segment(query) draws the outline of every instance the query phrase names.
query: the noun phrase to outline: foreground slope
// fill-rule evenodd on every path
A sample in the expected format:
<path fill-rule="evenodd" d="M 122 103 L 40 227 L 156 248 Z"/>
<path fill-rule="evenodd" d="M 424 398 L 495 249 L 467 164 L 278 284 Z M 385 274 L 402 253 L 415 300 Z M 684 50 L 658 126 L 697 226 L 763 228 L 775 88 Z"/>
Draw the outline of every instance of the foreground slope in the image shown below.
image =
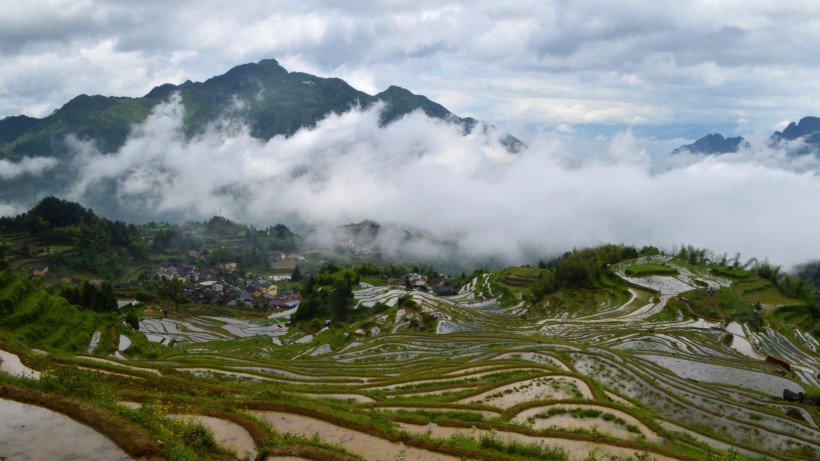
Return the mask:
<path fill-rule="evenodd" d="M 260 456 L 296 455 L 306 459 L 638 459 L 817 459 L 820 449 L 817 407 L 796 399 L 817 394 L 818 340 L 803 330 L 745 321 L 745 306 L 759 302 L 764 320 L 795 301 L 781 294 L 769 282 L 743 270 L 693 264 L 668 256 L 656 255 L 614 263 L 592 288 L 558 289 L 533 302 L 528 290 L 543 281 L 549 269 L 511 268 L 495 273 L 476 273 L 455 295 L 444 297 L 421 291 L 408 291 L 401 281 L 363 280 L 354 294 L 358 309 L 374 308 L 375 315 L 326 324 L 310 333 L 287 321 L 297 310 L 276 311 L 264 322 L 208 315 L 178 319 L 143 318 L 140 327 L 150 340 L 177 345 L 145 349 L 139 333 L 129 333 L 135 345 L 122 351 L 130 360 L 81 354 L 66 357 L 47 341 L 31 340 L 42 352 L 29 352 L 24 343 L 30 339 L 8 329 L 2 347 L 22 358 L 22 363 L 46 374 L 38 381 L 3 376 L 5 398 L 32 401 L 71 414 L 72 407 L 55 403 L 77 396 L 106 412 L 122 414 L 142 431 L 165 441 L 163 456 L 174 459 L 174 449 L 201 458 L 231 457 L 223 450 L 225 426 L 253 441 L 245 448 Z M 4 278 L 3 299 L 46 295 L 16 279 Z M 159 430 L 182 414 L 191 415 L 173 435 Z M 191 436 L 204 425 L 213 428 L 215 438 Z M 12 302 L 12 319 L 30 304 Z M 120 434 L 103 432 L 125 449 Z M 766 363 L 767 355 L 781 356 L 782 362 Z M 745 300 L 731 310 L 727 300 Z M 87 422 L 102 431 L 103 422 Z M 14 361 L 7 352 L 3 364 Z"/>

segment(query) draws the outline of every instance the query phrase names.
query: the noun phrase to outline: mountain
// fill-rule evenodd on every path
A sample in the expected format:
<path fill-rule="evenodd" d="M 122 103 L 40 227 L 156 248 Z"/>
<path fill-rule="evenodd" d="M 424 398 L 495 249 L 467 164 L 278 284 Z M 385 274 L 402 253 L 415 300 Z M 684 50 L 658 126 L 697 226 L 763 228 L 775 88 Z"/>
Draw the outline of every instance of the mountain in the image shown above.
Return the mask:
<path fill-rule="evenodd" d="M 339 78 L 324 78 L 300 72 L 289 72 L 272 58 L 258 62 L 240 65 L 219 76 L 200 82 L 187 81 L 179 85 L 165 84 L 156 87 L 141 98 L 79 95 L 49 116 L 41 119 L 22 116 L 0 119 L 0 157 L 15 159 L 25 156 L 64 156 L 66 136 L 73 134 L 81 139 L 92 140 L 103 153 L 113 152 L 123 145 L 133 125 L 143 122 L 155 106 L 170 98 L 172 94 L 179 94 L 185 110 L 184 129 L 188 136 L 194 135 L 219 119 L 248 124 L 252 136 L 265 141 L 278 135 L 290 136 L 302 127 L 311 127 L 332 113 L 343 113 L 355 107 L 369 107 L 379 102 L 386 104 L 380 117 L 383 126 L 419 109 L 429 116 L 461 125 L 467 134 L 480 125 L 486 129 L 485 124 L 456 116 L 441 105 L 405 89 L 393 86 L 373 96 L 358 90 Z M 508 135 L 500 140 L 515 153 L 525 146 L 518 140 Z"/>
<path fill-rule="evenodd" d="M 710 134 L 698 140 L 693 143 L 676 148 L 672 153 L 673 156 L 687 151 L 692 153 L 713 154 L 735 153 L 743 145 L 748 143 L 741 137 L 735 137 L 725 138 L 720 134 Z"/>
<path fill-rule="evenodd" d="M 803 138 L 806 143 L 820 146 L 820 118 L 816 117 L 804 117 L 796 124 L 793 122 L 782 131 L 776 131 L 772 136 L 772 141 L 793 141 L 798 138 Z"/>
<path fill-rule="evenodd" d="M 36 124 L 39 120 L 35 118 L 22 115 L 18 116 L 13 116 L 0 120 L 0 144 L 4 144 L 12 142 L 29 129 Z"/>
<path fill-rule="evenodd" d="M 812 153 L 820 153 L 820 118 L 811 116 L 803 117 L 798 123 L 791 122 L 783 131 L 776 131 L 770 137 L 770 146 L 782 146 L 791 149 L 790 153 L 794 155 L 802 155 Z M 743 137 L 735 137 L 725 138 L 720 134 L 714 133 L 699 139 L 691 144 L 681 146 L 673 150 L 672 155 L 680 154 L 685 151 L 698 154 L 716 155 L 737 152 L 741 147 L 748 146 L 748 142 Z M 785 145 L 788 141 L 802 140 L 803 146 L 795 148 Z"/>

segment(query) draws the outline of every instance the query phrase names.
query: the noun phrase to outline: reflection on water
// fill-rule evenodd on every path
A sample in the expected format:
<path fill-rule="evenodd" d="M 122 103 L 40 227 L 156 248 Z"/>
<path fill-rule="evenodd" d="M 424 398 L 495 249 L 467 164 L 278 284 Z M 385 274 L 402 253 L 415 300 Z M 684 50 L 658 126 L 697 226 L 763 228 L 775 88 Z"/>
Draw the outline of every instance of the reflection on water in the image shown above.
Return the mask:
<path fill-rule="evenodd" d="M 695 361 L 664 356 L 648 355 L 637 356 L 668 369 L 679 376 L 690 379 L 740 386 L 777 396 L 781 396 L 784 389 L 788 389 L 794 392 L 804 392 L 802 386 L 788 379 L 755 371 Z"/>
<path fill-rule="evenodd" d="M 92 429 L 73 420 L 66 416 L 44 408 L 0 398 L 0 459 L 11 461 L 36 461 L 47 460 L 51 461 L 96 460 L 130 460 L 131 458 L 111 441 Z"/>
<path fill-rule="evenodd" d="M 0 370 L 13 376 L 24 377 L 35 379 L 40 379 L 40 372 L 32 369 L 23 365 L 18 356 L 3 350 L 0 350 L 0 360 L 3 360 L 0 364 Z"/>
<path fill-rule="evenodd" d="M 360 455 L 368 460 L 403 459 L 407 461 L 454 461 L 458 458 L 418 448 L 406 446 L 367 434 L 334 425 L 324 421 L 299 415 L 268 411 L 255 411 L 254 413 L 262 417 L 281 433 L 289 433 L 310 436 L 318 433 L 322 439 L 328 442 L 340 444 L 350 451 Z"/>
<path fill-rule="evenodd" d="M 227 448 L 235 450 L 237 455 L 241 459 L 255 459 L 257 455 L 256 446 L 250 434 L 245 428 L 233 422 L 213 417 L 198 415 L 172 415 L 172 417 L 179 418 L 199 423 L 211 430 L 214 434 L 217 443 Z"/>

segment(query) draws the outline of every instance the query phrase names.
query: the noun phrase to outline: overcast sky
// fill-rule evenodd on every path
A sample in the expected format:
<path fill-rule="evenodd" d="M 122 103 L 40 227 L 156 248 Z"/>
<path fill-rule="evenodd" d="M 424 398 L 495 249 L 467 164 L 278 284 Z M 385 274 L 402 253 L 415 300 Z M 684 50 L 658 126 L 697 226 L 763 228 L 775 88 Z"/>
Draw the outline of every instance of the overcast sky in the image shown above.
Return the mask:
<path fill-rule="evenodd" d="M 629 126 L 652 133 L 650 126 L 686 125 L 721 128 L 725 134 L 767 132 L 816 111 L 820 86 L 820 1 L 733 0 L 672 2 L 653 0 L 620 1 L 588 0 L 487 1 L 395 0 L 199 1 L 0 0 L 0 117 L 19 114 L 43 117 L 80 93 L 141 97 L 157 84 L 201 81 L 243 63 L 274 57 L 288 69 L 341 78 L 371 94 L 395 84 L 438 101 L 457 114 L 487 120 L 526 139 L 527 133 L 584 131 L 595 134 L 608 126 Z"/>
<path fill-rule="evenodd" d="M 498 144 L 495 131 L 464 136 L 460 129 L 414 113 L 382 130 L 377 108 L 330 116 L 313 129 L 263 142 L 244 132 L 221 132 L 217 125 L 189 140 L 181 136 L 183 108 L 177 99 L 158 106 L 118 152 L 102 156 L 91 141 L 77 141 L 62 160 L 34 158 L 0 162 L 0 180 L 51 174 L 54 170 L 75 171 L 77 178 L 63 195 L 93 208 L 103 189 L 105 205 L 117 204 L 134 219 L 187 215 L 201 220 L 217 214 L 262 226 L 283 222 L 333 226 L 366 219 L 420 229 L 439 240 L 454 241 L 467 254 L 505 257 L 510 264 L 605 242 L 672 247 L 685 244 L 763 258 L 788 266 L 818 257 L 820 157 L 790 155 L 789 145 L 769 145 L 769 133 L 807 115 L 820 115 L 816 107 L 820 89 L 820 1 L 661 1 L 547 0 L 510 2 L 380 1 L 118 1 L 90 0 L 20 1 L 0 0 L 0 117 L 19 113 L 44 117 L 80 93 L 141 97 L 158 84 L 202 81 L 244 63 L 273 57 L 289 70 L 342 78 L 372 95 L 394 84 L 431 98 L 457 114 L 488 121 L 530 145 L 521 155 L 510 155 Z M 668 155 L 673 148 L 713 131 L 746 136 L 750 144 L 731 156 Z M 0 202 L 0 215 L 32 205 Z"/>

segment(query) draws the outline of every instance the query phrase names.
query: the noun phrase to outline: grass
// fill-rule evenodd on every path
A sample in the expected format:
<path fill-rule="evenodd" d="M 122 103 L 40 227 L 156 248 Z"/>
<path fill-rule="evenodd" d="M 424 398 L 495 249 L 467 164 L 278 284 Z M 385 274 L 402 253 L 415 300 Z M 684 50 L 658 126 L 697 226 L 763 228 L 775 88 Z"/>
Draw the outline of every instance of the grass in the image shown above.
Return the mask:
<path fill-rule="evenodd" d="M 816 339 L 820 340 L 820 318 L 815 310 L 808 306 L 802 305 L 795 305 L 778 308 L 771 312 L 769 316 L 773 321 L 781 324 L 795 326 L 806 332 L 812 334 Z"/>
<path fill-rule="evenodd" d="M 7 310 L 6 316 L 0 317 L 0 328 L 4 328 L 20 340 L 32 345 L 70 352 L 81 351 L 86 347 L 98 325 L 108 317 L 71 306 L 63 299 L 33 287 L 22 279 L 8 279 L 7 285 L 0 292 L 0 308 Z M 12 312 L 8 312 L 9 306 Z"/>
<path fill-rule="evenodd" d="M 749 277 L 751 273 L 741 268 L 729 266 L 713 266 L 708 269 L 712 272 L 718 275 L 729 277 L 735 279 L 743 279 Z"/>
<path fill-rule="evenodd" d="M 773 286 L 768 286 L 763 289 L 744 294 L 744 298 L 753 303 L 759 303 L 762 305 L 778 307 L 781 306 L 792 306 L 805 304 L 804 302 L 796 299 L 790 298 L 784 295 Z"/>
<path fill-rule="evenodd" d="M 545 270 L 526 266 L 521 267 L 512 267 L 493 273 L 490 278 L 490 282 L 495 285 L 501 286 L 509 290 L 515 294 L 527 292 L 533 287 L 537 285 Z"/>
<path fill-rule="evenodd" d="M 515 456 L 516 458 L 533 459 L 548 461 L 567 461 L 569 458 L 567 452 L 561 448 L 558 448 L 535 442 L 525 443 L 513 440 L 504 441 L 499 438 L 497 432 L 491 430 L 482 434 L 477 437 L 475 433 L 471 434 L 467 433 L 457 432 L 447 439 L 448 443 L 458 448 L 464 448 L 472 450 L 482 449 L 497 453 Z"/>
<path fill-rule="evenodd" d="M 83 402 L 112 422 L 116 415 L 133 424 L 148 440 L 163 441 L 158 453 L 169 459 L 223 459 L 228 456 L 203 427 L 168 420 L 167 414 L 218 412 L 220 418 L 239 421 L 254 434 L 260 460 L 275 455 L 334 460 L 355 459 L 340 446 L 308 436 L 280 434 L 244 410 L 267 409 L 302 414 L 392 441 L 473 459 L 505 460 L 532 459 L 567 459 L 567 453 L 542 443 L 512 441 L 498 434 L 511 431 L 535 437 L 552 437 L 624 447 L 638 453 L 658 454 L 689 461 L 704 461 L 706 456 L 696 443 L 665 432 L 655 419 L 659 413 L 689 428 L 704 430 L 731 444 L 737 427 L 760 430 L 762 455 L 775 451 L 770 446 L 784 433 L 810 439 L 812 429 L 795 421 L 778 422 L 772 409 L 744 406 L 700 383 L 685 382 L 634 357 L 642 352 L 616 349 L 622 338 L 660 334 L 703 347 L 703 354 L 722 346 L 711 332 L 676 328 L 676 309 L 729 319 L 757 312 L 747 296 L 767 290 L 766 285 L 751 276 L 715 293 L 698 290 L 654 320 L 670 325 L 604 322 L 589 325 L 556 316 L 612 310 L 630 298 L 625 286 L 614 281 L 597 289 L 562 290 L 546 298 L 550 304 L 542 313 L 530 308 L 529 315 L 488 314 L 469 307 L 432 300 L 420 302 L 419 307 L 475 326 L 476 332 L 435 335 L 403 330 L 400 334 L 362 337 L 351 332 L 365 323 L 390 331 L 397 308 L 387 309 L 382 325 L 373 316 L 349 324 L 335 323 L 309 345 L 274 345 L 268 337 L 246 338 L 171 348 L 147 341 L 143 335 L 121 326 L 116 316 L 70 312 L 54 303 L 53 297 L 22 280 L 0 275 L 0 303 L 5 299 L 12 312 L 0 317 L 0 342 L 12 350 L 25 350 L 26 345 L 47 348 L 52 355 L 21 354 L 27 365 L 47 373 L 42 381 L 25 383 L 0 374 L 0 389 L 12 386 L 34 389 L 57 402 L 67 398 Z M 562 401 L 564 405 L 597 405 L 601 408 L 554 408 L 544 412 L 605 421 L 624 427 L 624 441 L 602 432 L 540 431 L 511 423 L 516 414 L 527 409 L 562 402 L 532 399 L 502 411 L 485 404 L 458 403 L 482 393 L 500 392 L 499 387 L 550 372 L 526 353 L 543 354 L 561 358 L 571 371 L 563 374 L 583 378 L 594 390 L 592 399 Z M 98 355 L 110 354 L 121 334 L 128 334 L 133 343 L 126 353 L 134 366 L 160 370 L 160 376 L 97 362 L 93 368 L 130 375 L 122 376 L 76 369 L 69 352 L 87 347 L 86 335 L 101 331 Z M 540 271 L 526 266 L 490 275 L 490 285 L 479 283 L 480 291 L 523 293 Z M 397 421 L 462 427 L 465 431 L 444 441 L 403 433 L 396 428 Z M 773 321 L 811 326 L 812 313 L 797 306 L 771 311 Z M 199 377 L 177 369 L 195 367 L 256 375 L 270 380 Z M 654 446 L 639 436 L 643 431 L 616 410 L 631 415 L 669 442 Z M 375 399 L 375 404 L 320 398 L 332 394 L 361 394 Z M 294 356 L 322 344 L 330 344 L 335 352 L 329 357 Z M 602 391 L 608 390 L 629 398 L 635 405 L 611 405 Z M 123 408 L 115 402 L 123 400 L 146 403 L 141 410 Z M 182 309 L 180 315 L 206 315 L 207 306 L 190 307 L 198 312 Z M 543 334 L 538 329 L 544 319 L 558 328 Z M 408 407 L 395 412 L 377 411 L 379 406 Z M 797 445 L 793 448 L 796 460 L 809 451 Z M 338 352 L 353 341 L 362 341 L 362 346 Z M 725 420 L 715 413 L 718 404 L 728 412 Z M 636 307 L 649 301 L 641 295 L 635 302 Z M 692 426 L 695 416 L 702 418 L 702 426 Z M 246 370 L 242 367 L 267 368 L 271 371 Z M 428 392 L 447 391 L 441 395 L 424 395 Z M 390 353 L 409 355 L 398 360 Z M 398 389 L 378 389 L 397 384 Z M 605 454 L 590 454 L 602 460 Z"/>
<path fill-rule="evenodd" d="M 612 309 L 627 302 L 631 296 L 629 292 L 621 287 L 604 287 L 595 289 L 570 289 L 562 290 L 554 294 L 546 296 L 545 300 L 549 303 L 549 307 L 545 308 L 545 312 L 559 317 L 562 313 L 568 313 L 577 316 L 596 314 L 605 309 Z"/>

